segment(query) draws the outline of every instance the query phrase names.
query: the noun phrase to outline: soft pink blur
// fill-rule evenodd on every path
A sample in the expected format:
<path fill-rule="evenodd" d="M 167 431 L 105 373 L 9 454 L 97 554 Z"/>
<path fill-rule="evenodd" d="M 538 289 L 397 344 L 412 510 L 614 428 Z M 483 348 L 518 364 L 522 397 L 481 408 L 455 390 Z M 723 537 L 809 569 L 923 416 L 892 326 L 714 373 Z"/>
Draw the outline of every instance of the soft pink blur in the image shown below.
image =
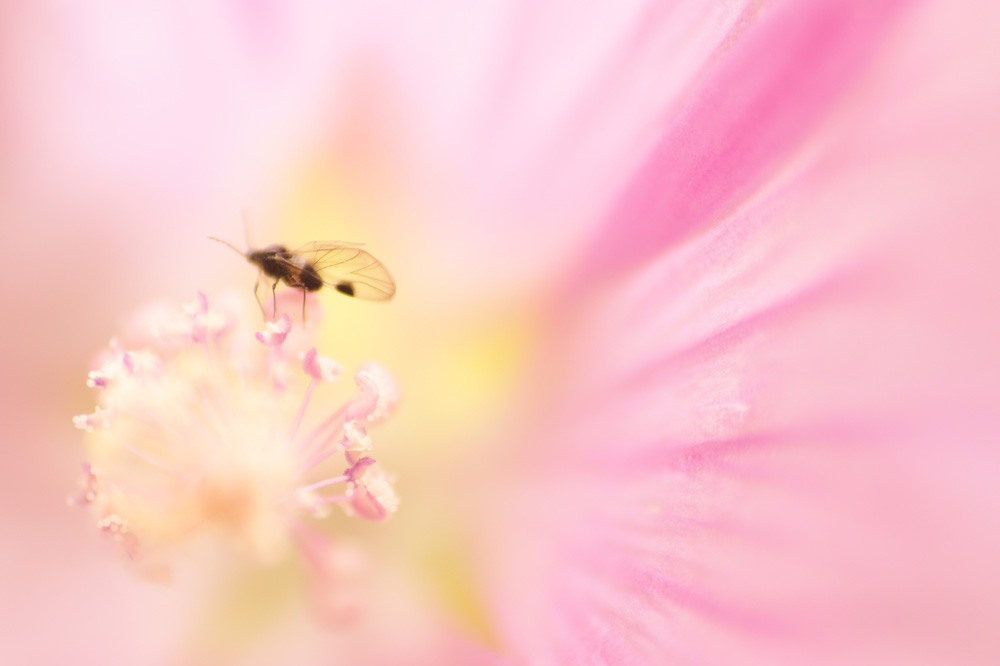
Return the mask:
<path fill-rule="evenodd" d="M 507 493 L 496 514 L 523 538 L 508 541 L 490 565 L 508 639 L 538 663 L 994 663 L 998 657 L 993 622 L 1000 612 L 1000 532 L 996 414 L 1000 286 L 992 264 L 1000 236 L 989 220 L 1000 208 L 996 179 L 998 90 L 983 86 L 996 63 L 982 50 L 989 38 L 955 11 L 929 5 L 900 15 L 889 7 L 804 2 L 774 11 L 705 74 L 698 94 L 678 114 L 617 206 L 568 290 L 553 327 L 551 351 L 561 371 L 545 377 L 557 411 L 541 438 L 503 456 L 532 462 L 509 473 L 524 486 Z"/>
<path fill-rule="evenodd" d="M 990 28 L 1000 16 L 990 3 L 801 1 L 643 3 L 461 3 L 426 4 L 260 3 L 130 5 L 52 2 L 0 9 L 0 151 L 0 212 L 9 273 L 0 395 L 8 443 L 2 483 L 4 602 L 0 607 L 4 663 L 528 663 L 532 664 L 787 663 L 997 663 L 1000 653 L 991 633 L 1000 614 L 997 395 L 1000 284 L 995 267 L 1000 94 Z M 354 626 L 329 628 L 287 599 L 294 573 L 236 574 L 228 594 L 193 572 L 168 589 L 136 581 L 102 548 L 84 517 L 64 506 L 81 461 L 70 417 L 89 408 L 83 380 L 90 360 L 132 311 L 151 301 L 187 301 L 195 290 L 250 289 L 252 269 L 204 236 L 242 241 L 242 208 L 251 209 L 252 237 L 344 238 L 367 242 L 395 273 L 401 293 L 384 311 L 331 301 L 327 354 L 382 360 L 399 375 L 405 399 L 394 432 L 401 505 L 385 532 L 352 534 L 369 555 L 368 614 Z"/>

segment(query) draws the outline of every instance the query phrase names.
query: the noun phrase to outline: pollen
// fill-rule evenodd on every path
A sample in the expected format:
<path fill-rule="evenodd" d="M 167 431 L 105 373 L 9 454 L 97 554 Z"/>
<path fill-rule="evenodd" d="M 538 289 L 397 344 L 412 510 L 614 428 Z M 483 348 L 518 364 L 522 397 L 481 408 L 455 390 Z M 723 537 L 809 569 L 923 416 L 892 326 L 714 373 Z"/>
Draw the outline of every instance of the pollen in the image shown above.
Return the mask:
<path fill-rule="evenodd" d="M 316 350 L 313 330 L 296 327 L 287 315 L 257 331 L 235 308 L 213 307 L 202 293 L 192 304 L 178 309 L 148 311 L 130 339 L 114 340 L 98 358 L 86 382 L 96 393 L 97 404 L 92 412 L 73 417 L 73 424 L 84 432 L 86 458 L 79 493 L 68 501 L 95 513 L 97 529 L 128 562 L 163 564 L 181 557 L 205 539 L 262 564 L 272 563 L 301 547 L 306 533 L 312 546 L 330 529 L 317 524 L 328 519 L 332 508 L 358 519 L 382 522 L 396 511 L 398 504 L 390 476 L 374 465 L 372 438 L 365 427 L 385 419 L 395 407 L 399 392 L 390 372 L 381 366 L 366 364 L 355 373 L 356 394 L 345 402 L 329 403 L 320 385 L 337 382 L 344 368 Z"/>

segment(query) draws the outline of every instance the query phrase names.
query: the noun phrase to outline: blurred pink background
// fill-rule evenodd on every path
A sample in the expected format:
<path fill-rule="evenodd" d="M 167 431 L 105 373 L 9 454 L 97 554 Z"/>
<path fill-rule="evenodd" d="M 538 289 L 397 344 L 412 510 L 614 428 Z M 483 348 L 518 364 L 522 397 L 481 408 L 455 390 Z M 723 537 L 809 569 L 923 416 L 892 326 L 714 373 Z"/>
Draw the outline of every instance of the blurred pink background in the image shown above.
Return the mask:
<path fill-rule="evenodd" d="M 991 3 L 802 1 L 670 2 L 361 2 L 85 3 L 53 0 L 0 7 L 0 226 L 7 267 L 0 366 L 0 413 L 6 428 L 2 491 L 0 662 L 14 664 L 470 664 L 998 663 L 1000 534 L 998 242 L 998 57 L 992 40 L 998 12 Z M 193 565 L 169 587 L 138 581 L 103 547 L 86 513 L 66 507 L 82 462 L 81 437 L 70 418 L 94 407 L 85 379 L 95 355 L 135 311 L 152 302 L 188 303 L 196 292 L 250 294 L 255 270 L 207 236 L 244 245 L 243 210 L 253 244 L 338 239 L 365 242 L 394 273 L 399 295 L 384 307 L 324 294 L 323 351 L 349 368 L 375 358 L 396 372 L 405 398 L 394 420 L 376 433 L 399 480 L 400 512 L 387 524 L 353 534 L 369 557 L 364 616 L 350 625 L 325 622 L 310 610 L 294 565 L 259 572 L 234 564 L 231 580 L 210 580 Z"/>

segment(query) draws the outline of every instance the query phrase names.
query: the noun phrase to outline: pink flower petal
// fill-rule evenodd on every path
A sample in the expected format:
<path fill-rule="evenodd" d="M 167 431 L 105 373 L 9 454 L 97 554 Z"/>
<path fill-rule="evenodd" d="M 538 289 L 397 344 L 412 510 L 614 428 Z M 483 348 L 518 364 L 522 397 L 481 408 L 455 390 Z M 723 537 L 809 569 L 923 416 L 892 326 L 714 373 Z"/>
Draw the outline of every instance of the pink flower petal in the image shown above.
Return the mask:
<path fill-rule="evenodd" d="M 646 193 L 618 211 L 623 240 L 612 241 L 608 268 L 629 265 L 631 272 L 605 276 L 599 290 L 580 289 L 555 318 L 551 355 L 559 370 L 547 387 L 554 419 L 511 457 L 533 460 L 496 481 L 495 494 L 518 483 L 484 522 L 518 538 L 506 540 L 487 565 L 506 574 L 493 582 L 496 614 L 517 655 L 544 663 L 993 663 L 998 655 L 986 622 L 1000 610 L 1000 589 L 993 565 L 1000 553 L 995 406 L 1000 399 L 1000 318 L 987 304 L 1000 302 L 994 255 L 1000 239 L 991 218 L 1000 207 L 995 181 L 1000 132 L 986 108 L 997 108 L 1000 95 L 981 62 L 988 33 L 957 29 L 983 17 L 954 8 L 927 5 L 907 16 L 893 49 L 872 60 L 837 108 L 795 151 L 790 138 L 752 160 L 733 157 L 734 180 L 719 172 L 719 191 L 691 190 L 693 205 L 668 186 L 653 197 L 653 182 L 674 182 L 669 160 L 649 162 L 653 172 L 638 176 Z M 644 226 L 676 205 L 683 213 L 683 239 L 660 225 L 647 234 Z M 813 106 L 792 85 L 778 117 Z M 937 45 L 967 35 L 944 55 Z"/>
<path fill-rule="evenodd" d="M 866 3 L 846 3 L 836 0 L 803 3 L 784 2 L 768 9 L 751 28 L 734 33 L 734 44 L 720 55 L 691 91 L 681 110 L 669 120 L 668 128 L 598 234 L 582 275 L 589 279 L 601 279 L 602 275 L 648 258 L 657 251 L 731 211 L 771 175 L 831 109 L 831 104 L 857 77 L 886 38 L 903 3 L 894 0 Z"/>

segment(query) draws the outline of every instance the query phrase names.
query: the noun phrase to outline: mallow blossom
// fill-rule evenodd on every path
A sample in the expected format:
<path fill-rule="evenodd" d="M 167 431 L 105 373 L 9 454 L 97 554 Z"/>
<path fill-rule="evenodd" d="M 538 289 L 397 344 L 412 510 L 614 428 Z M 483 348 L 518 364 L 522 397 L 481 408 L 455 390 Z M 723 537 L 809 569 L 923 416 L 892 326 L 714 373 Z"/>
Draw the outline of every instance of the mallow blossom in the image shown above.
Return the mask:
<path fill-rule="evenodd" d="M 389 566 L 380 572 L 386 593 L 369 597 L 369 623 L 340 634 L 304 633 L 259 663 L 612 664 L 995 663 L 994 621 L 1000 600 L 996 433 L 998 286 L 994 261 L 998 137 L 990 28 L 998 17 L 990 3 L 829 2 L 651 3 L 582 96 L 538 161 L 522 160 L 531 142 L 504 144 L 524 128 L 501 100 L 515 99 L 531 62 L 504 70 L 477 128 L 490 137 L 465 154 L 459 139 L 442 151 L 458 165 L 445 190 L 457 200 L 470 180 L 489 183 L 470 197 L 493 205 L 480 217 L 414 210 L 398 232 L 410 240 L 428 237 L 432 252 L 416 252 L 428 272 L 409 271 L 430 285 L 435 271 L 458 270 L 480 296 L 487 284 L 528 301 L 538 335 L 510 411 L 477 425 L 457 461 L 422 450 L 430 465 L 391 469 L 436 497 L 408 497 L 388 528 L 421 503 L 429 525 L 447 524 L 470 568 L 447 579 L 464 594 L 449 610 L 475 619 L 462 626 L 438 619 L 416 583 Z M 158 390 L 138 388 L 145 377 L 179 379 L 165 396 L 190 401 L 191 381 L 222 389 L 209 397 L 236 396 L 213 373 L 238 373 L 244 358 L 257 358 L 250 392 L 269 407 L 227 406 L 229 428 L 263 425 L 279 437 L 251 440 L 281 463 L 246 486 L 261 490 L 244 516 L 229 501 L 195 499 L 194 526 L 219 532 L 243 552 L 264 560 L 295 535 L 327 492 L 345 510 L 369 518 L 347 494 L 356 481 L 344 441 L 365 440 L 346 420 L 334 440 L 342 466 L 289 482 L 298 464 L 296 416 L 313 384 L 335 374 L 300 346 L 290 355 L 283 324 L 224 332 L 256 353 L 212 360 L 212 311 L 195 305 L 179 352 L 161 340 L 154 347 L 165 371 L 124 342 L 111 349 L 92 382 L 130 386 L 121 396 L 161 404 Z M 169 555 L 187 542 L 157 525 L 154 498 L 103 480 L 160 479 L 158 463 L 189 473 L 212 469 L 212 447 L 183 448 L 170 460 L 159 434 L 145 450 L 112 420 L 120 408 L 110 401 L 77 422 L 95 430 L 92 459 L 79 497 L 128 561 L 141 561 L 145 526 L 153 552 Z M 596 150 L 583 179 L 569 163 L 576 142 L 624 116 L 653 135 L 630 150 Z M 393 534 L 374 551 L 403 568 L 420 537 L 418 529 Z M 602 115 L 633 67 L 642 73 L 635 109 Z M 675 37 L 686 57 L 665 57 L 662 81 L 640 65 L 665 37 Z M 612 188 L 615 205 L 574 219 L 571 193 L 595 207 L 603 198 L 580 184 Z M 527 247 L 526 265 L 512 278 L 508 250 Z M 420 62 L 388 54 L 386 68 L 408 72 Z M 215 429 L 204 424 L 194 443 L 215 444 Z M 684 20 L 712 28 L 683 40 Z M 550 38 L 527 31 L 509 49 Z M 442 112 L 429 130 L 452 127 Z M 459 245 L 461 263 L 441 259 Z M 237 455 L 237 470 L 259 469 Z M 297 544 L 312 563 L 312 542 Z M 542 225 L 553 207 L 563 218 Z M 417 85 L 428 106 L 437 99 Z"/>

